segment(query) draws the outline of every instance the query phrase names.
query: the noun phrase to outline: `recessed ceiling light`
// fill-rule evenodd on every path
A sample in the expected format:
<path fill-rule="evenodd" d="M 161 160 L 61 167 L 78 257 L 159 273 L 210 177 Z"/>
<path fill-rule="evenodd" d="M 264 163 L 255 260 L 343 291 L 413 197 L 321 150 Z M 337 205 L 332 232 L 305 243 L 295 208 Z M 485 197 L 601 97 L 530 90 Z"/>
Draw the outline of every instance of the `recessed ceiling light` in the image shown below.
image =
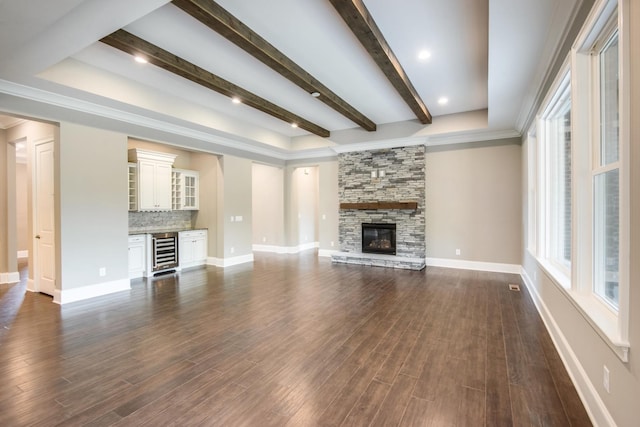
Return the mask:
<path fill-rule="evenodd" d="M 139 55 L 135 55 L 134 58 L 135 61 L 139 63 L 144 64 L 148 63 L 148 60 L 145 58 Z"/>
<path fill-rule="evenodd" d="M 425 61 L 431 57 L 431 52 L 427 50 L 420 50 L 418 54 L 418 59 L 422 61 Z"/>
<path fill-rule="evenodd" d="M 311 96 L 315 98 L 318 98 L 320 95 L 321 94 L 317 91 L 313 91 L 315 92 L 311 92 Z"/>
<path fill-rule="evenodd" d="M 448 98 L 446 97 L 440 97 L 437 102 L 439 103 L 437 104 L 444 105 L 448 103 Z"/>
<path fill-rule="evenodd" d="M 240 104 L 241 102 L 240 98 L 236 97 L 232 97 L 232 103 L 236 104 Z"/>
<path fill-rule="evenodd" d="M 298 124 L 296 123 L 292 123 L 291 126 L 293 128 L 298 128 Z"/>

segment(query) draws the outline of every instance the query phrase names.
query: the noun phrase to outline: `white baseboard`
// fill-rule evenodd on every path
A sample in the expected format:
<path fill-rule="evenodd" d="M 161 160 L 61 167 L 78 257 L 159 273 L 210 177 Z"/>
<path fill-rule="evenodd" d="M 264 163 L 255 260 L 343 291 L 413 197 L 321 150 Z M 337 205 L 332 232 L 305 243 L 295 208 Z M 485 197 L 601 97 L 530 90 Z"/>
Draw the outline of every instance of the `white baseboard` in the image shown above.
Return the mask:
<path fill-rule="evenodd" d="M 267 252 L 281 254 L 295 254 L 305 250 L 319 248 L 319 242 L 311 242 L 295 246 L 289 246 L 263 245 L 255 244 L 252 246 L 252 250 L 258 252 Z"/>
<path fill-rule="evenodd" d="M 341 251 L 335 250 L 319 249 L 318 254 L 319 257 L 329 257 L 329 258 L 334 254 L 336 254 L 340 252 Z"/>
<path fill-rule="evenodd" d="M 35 282 L 33 279 L 29 278 L 27 278 L 27 283 L 26 290 L 30 292 L 37 292 L 37 290 L 35 288 Z"/>
<path fill-rule="evenodd" d="M 316 241 L 317 242 L 311 242 L 303 244 L 301 244 L 297 246 L 297 250 L 292 253 L 298 253 L 303 251 L 308 250 L 319 248 L 320 244 Z"/>
<path fill-rule="evenodd" d="M 0 273 L 0 284 L 11 284 L 16 283 L 20 281 L 20 276 L 19 272 L 8 272 L 4 273 Z"/>
<path fill-rule="evenodd" d="M 292 254 L 296 254 L 306 250 L 314 249 L 319 247 L 319 242 L 311 242 L 309 243 L 301 244 L 297 246 L 287 247 L 285 247 L 285 252 L 283 253 Z"/>
<path fill-rule="evenodd" d="M 429 266 L 450 268 L 483 271 L 505 273 L 516 274 L 520 274 L 522 269 L 520 265 L 512 264 L 495 263 L 463 260 L 436 258 L 426 258 L 426 265 Z"/>
<path fill-rule="evenodd" d="M 241 264 L 246 263 L 254 262 L 254 258 L 253 254 L 244 255 L 228 258 L 222 258 L 208 257 L 206 264 L 215 266 L 223 268 Z"/>
<path fill-rule="evenodd" d="M 524 268 L 522 268 L 520 275 L 531 296 L 539 314 L 541 317 L 559 355 L 594 426 L 615 426 L 616 424 L 589 378 L 576 355 L 566 339 L 565 336 L 552 315 Z"/>
<path fill-rule="evenodd" d="M 272 245 L 265 245 L 253 244 L 251 249 L 255 252 L 265 252 L 281 254 L 287 253 L 287 248 L 282 246 Z"/>
<path fill-rule="evenodd" d="M 64 290 L 55 290 L 53 302 L 61 305 L 100 296 L 131 289 L 129 278 L 118 280 Z"/>
<path fill-rule="evenodd" d="M 28 258 L 29 254 L 28 250 L 21 250 L 17 251 L 17 258 Z"/>

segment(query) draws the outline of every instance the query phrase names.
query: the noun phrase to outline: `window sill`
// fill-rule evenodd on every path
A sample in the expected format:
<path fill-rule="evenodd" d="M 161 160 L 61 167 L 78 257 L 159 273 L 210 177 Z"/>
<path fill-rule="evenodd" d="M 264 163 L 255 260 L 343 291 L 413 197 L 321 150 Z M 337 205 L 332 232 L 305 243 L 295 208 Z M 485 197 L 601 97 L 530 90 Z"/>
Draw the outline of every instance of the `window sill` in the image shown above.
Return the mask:
<path fill-rule="evenodd" d="M 571 288 L 571 279 L 567 274 L 547 260 L 537 258 L 538 265 L 542 268 L 550 279 L 565 291 L 569 291 Z"/>
<path fill-rule="evenodd" d="M 623 362 L 628 362 L 628 355 L 630 348 L 630 343 L 620 335 L 619 317 L 608 308 L 591 293 L 581 293 L 576 291 L 571 288 L 570 280 L 557 269 L 543 260 L 537 259 L 537 263 L 550 279 L 568 298 L 570 302 L 574 305 L 595 331 Z"/>
<path fill-rule="evenodd" d="M 569 289 L 568 293 L 574 303 L 594 329 L 623 362 L 628 362 L 628 355 L 630 347 L 630 343 L 622 338 L 619 331 L 618 316 L 614 314 L 592 295 L 588 294 L 581 294 Z"/>

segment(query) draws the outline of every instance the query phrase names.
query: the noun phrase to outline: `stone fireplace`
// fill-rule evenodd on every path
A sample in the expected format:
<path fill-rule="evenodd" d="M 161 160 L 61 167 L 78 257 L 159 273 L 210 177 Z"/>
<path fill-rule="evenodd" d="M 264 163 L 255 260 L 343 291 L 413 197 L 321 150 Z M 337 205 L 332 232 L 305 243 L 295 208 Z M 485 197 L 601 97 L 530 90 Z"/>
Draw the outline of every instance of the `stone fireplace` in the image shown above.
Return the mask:
<path fill-rule="evenodd" d="M 426 237 L 424 207 L 425 203 L 425 147 L 421 145 L 396 148 L 343 153 L 339 154 L 339 198 L 340 202 L 339 227 L 340 251 L 332 256 L 333 262 L 412 269 L 423 269 L 426 263 Z M 395 253 L 363 250 L 363 232 L 362 224 L 395 224 Z"/>

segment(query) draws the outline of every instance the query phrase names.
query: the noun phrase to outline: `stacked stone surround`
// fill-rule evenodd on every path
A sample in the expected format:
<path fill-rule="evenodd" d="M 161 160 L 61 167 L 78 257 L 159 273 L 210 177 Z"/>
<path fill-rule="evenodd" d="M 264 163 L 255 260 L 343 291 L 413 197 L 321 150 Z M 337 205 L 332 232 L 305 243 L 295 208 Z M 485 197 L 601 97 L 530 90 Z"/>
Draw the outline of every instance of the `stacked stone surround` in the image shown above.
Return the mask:
<path fill-rule="evenodd" d="M 376 265 L 400 268 L 420 269 L 424 267 L 426 258 L 425 203 L 425 146 L 413 146 L 380 150 L 341 153 L 338 158 L 339 166 L 339 203 L 377 202 L 418 202 L 418 207 L 414 210 L 395 209 L 373 210 L 339 209 L 339 235 L 341 252 L 333 256 L 334 262 L 344 262 L 367 265 Z M 379 223 L 396 223 L 396 256 L 375 256 L 361 253 L 361 226 L 362 222 Z M 372 178 L 371 171 L 384 171 L 385 176 Z"/>

